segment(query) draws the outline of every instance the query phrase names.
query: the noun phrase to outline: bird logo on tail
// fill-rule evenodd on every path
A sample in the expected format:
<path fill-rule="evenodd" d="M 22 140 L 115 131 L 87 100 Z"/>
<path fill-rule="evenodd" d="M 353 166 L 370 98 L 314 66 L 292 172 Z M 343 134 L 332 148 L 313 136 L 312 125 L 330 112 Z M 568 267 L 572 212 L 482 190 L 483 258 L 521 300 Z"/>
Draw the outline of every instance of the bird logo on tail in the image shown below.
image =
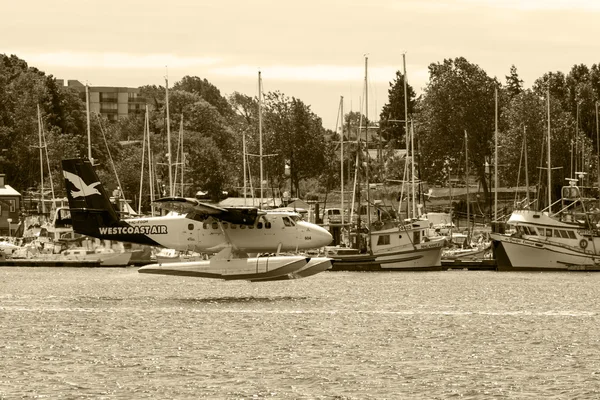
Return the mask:
<path fill-rule="evenodd" d="M 88 185 L 79 176 L 69 172 L 63 170 L 63 174 L 66 180 L 67 180 L 78 190 L 71 190 L 71 196 L 74 198 L 80 197 L 84 197 L 96 194 L 100 195 L 100 192 L 95 187 L 101 184 L 98 181 Z"/>

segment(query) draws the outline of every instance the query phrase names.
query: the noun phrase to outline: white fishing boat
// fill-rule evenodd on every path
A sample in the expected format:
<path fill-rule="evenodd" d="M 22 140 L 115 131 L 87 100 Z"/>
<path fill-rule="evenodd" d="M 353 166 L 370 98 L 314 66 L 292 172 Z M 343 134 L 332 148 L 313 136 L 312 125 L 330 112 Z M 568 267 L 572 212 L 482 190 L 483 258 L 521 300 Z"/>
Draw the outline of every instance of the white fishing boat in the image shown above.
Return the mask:
<path fill-rule="evenodd" d="M 385 227 L 381 230 L 370 232 L 370 251 L 361 255 L 357 250 L 353 254 L 345 248 L 327 248 L 325 256 L 332 259 L 332 270 L 420 270 L 441 270 L 441 255 L 446 239 L 442 236 L 431 238 L 426 235 L 430 223 L 426 220 L 416 220 L 390 227 Z"/>
<path fill-rule="evenodd" d="M 524 269 L 535 270 L 600 270 L 600 211 L 597 198 L 587 193 L 590 188 L 581 188 L 575 185 L 576 180 L 570 180 L 570 185 L 562 187 L 561 209 L 555 213 L 548 211 L 536 211 L 528 209 L 514 210 L 507 223 L 509 228 L 515 229 L 513 234 L 491 233 L 498 270 Z"/>

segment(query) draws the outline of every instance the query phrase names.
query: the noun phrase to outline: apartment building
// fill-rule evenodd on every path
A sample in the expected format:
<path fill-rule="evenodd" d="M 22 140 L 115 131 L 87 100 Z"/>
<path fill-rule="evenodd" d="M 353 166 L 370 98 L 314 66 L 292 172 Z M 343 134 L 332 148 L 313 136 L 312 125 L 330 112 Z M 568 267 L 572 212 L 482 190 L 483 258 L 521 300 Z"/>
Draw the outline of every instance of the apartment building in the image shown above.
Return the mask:
<path fill-rule="evenodd" d="M 90 112 L 99 114 L 111 121 L 115 121 L 120 118 L 122 118 L 134 113 L 145 113 L 146 99 L 139 95 L 139 88 L 95 86 L 89 86 L 88 89 L 89 94 Z M 67 80 L 67 87 L 76 89 L 80 93 L 82 100 L 85 100 L 86 86 L 77 80 Z M 64 80 L 56 80 L 60 85 L 65 86 Z"/>

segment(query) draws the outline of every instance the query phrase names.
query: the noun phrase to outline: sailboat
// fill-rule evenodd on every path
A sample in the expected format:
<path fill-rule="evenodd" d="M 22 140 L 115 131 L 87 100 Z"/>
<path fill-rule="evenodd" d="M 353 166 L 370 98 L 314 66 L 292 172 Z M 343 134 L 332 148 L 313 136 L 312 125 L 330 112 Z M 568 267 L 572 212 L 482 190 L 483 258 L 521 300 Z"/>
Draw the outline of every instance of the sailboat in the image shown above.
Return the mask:
<path fill-rule="evenodd" d="M 530 209 L 528 202 L 523 208 L 514 210 L 507 223 L 513 234 L 494 232 L 490 233 L 498 270 L 571 270 L 600 271 L 600 231 L 599 227 L 600 215 L 598 200 L 592 193 L 592 188 L 583 187 L 583 173 L 578 173 L 578 178 L 570 178 L 567 185 L 562 187 L 561 198 L 553 204 L 551 200 L 551 141 L 550 118 L 550 94 L 548 90 L 547 99 L 547 116 L 548 122 L 547 145 L 547 166 L 548 206 L 540 211 Z M 559 206 L 559 211 L 552 212 Z"/>
<path fill-rule="evenodd" d="M 364 254 L 348 254 L 347 249 L 327 249 L 326 257 L 332 257 L 332 270 L 417 270 L 421 271 L 428 270 L 441 270 L 441 253 L 446 239 L 442 236 L 433 238 L 428 237 L 429 221 L 414 215 L 410 218 L 385 224 L 371 224 L 370 217 L 370 211 L 368 208 L 367 213 L 367 248 Z M 367 157 L 366 187 L 367 191 L 367 209 L 370 202 L 369 194 L 368 167 L 369 161 Z M 367 82 L 367 63 L 369 59 L 365 58 L 365 90 Z M 407 121 L 406 133 L 408 142 L 409 129 Z"/>

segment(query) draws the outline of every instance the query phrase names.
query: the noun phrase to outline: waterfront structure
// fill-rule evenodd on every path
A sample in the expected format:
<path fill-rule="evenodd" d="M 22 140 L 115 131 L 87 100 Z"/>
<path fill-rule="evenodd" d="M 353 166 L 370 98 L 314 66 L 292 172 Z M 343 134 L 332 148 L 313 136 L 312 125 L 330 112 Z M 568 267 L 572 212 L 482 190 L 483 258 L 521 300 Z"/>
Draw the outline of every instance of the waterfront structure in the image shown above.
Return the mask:
<path fill-rule="evenodd" d="M 19 222 L 19 212 L 21 205 L 21 194 L 9 185 L 6 182 L 6 178 L 5 174 L 0 174 L 0 235 L 7 236 L 11 236 L 14 234 Z"/>
<path fill-rule="evenodd" d="M 140 88 L 99 86 L 88 86 L 90 112 L 102 115 L 110 121 L 114 121 L 132 114 L 145 112 L 146 103 L 146 99 L 140 95 Z M 77 80 L 67 80 L 66 86 L 63 79 L 56 80 L 61 85 L 77 90 L 85 102 L 86 86 Z"/>

